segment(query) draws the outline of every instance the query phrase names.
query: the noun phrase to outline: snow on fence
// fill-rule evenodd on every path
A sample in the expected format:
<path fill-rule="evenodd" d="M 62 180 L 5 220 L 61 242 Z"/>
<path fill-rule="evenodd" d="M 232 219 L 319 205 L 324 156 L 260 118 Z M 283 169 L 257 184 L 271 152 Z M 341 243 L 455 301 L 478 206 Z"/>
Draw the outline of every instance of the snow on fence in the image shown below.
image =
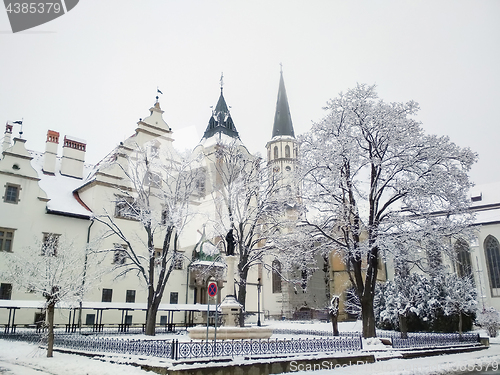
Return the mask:
<path fill-rule="evenodd" d="M 470 333 L 459 335 L 461 334 L 415 334 L 410 336 L 406 339 L 396 337 L 392 337 L 392 344 L 394 349 L 415 348 L 424 348 L 453 345 L 462 344 L 469 344 L 480 343 L 480 338 L 479 334 Z"/>
<path fill-rule="evenodd" d="M 55 347 L 92 352 L 115 353 L 150 356 L 177 359 L 212 357 L 235 357 L 239 356 L 292 354 L 327 352 L 354 352 L 362 349 L 362 339 L 359 332 L 341 332 L 341 336 L 332 336 L 331 332 L 325 331 L 303 330 L 275 329 L 274 334 L 297 334 L 317 336 L 328 336 L 328 338 L 298 339 L 237 340 L 222 340 L 215 343 L 202 341 L 192 342 L 186 342 L 175 340 L 146 340 L 118 338 L 106 338 L 90 335 L 67 334 L 59 333 L 55 335 Z M 379 337 L 391 337 L 393 349 L 427 348 L 442 346 L 472 344 L 480 342 L 479 334 L 470 333 L 460 334 L 425 333 L 409 333 L 409 338 L 405 339 L 399 338 L 400 332 L 379 332 Z M 24 341 L 42 344 L 46 343 L 47 334 L 26 331 L 17 333 L 0 333 L 0 339 Z"/>
<path fill-rule="evenodd" d="M 60 334 L 55 336 L 54 346 L 64 348 L 87 352 L 119 353 L 123 354 L 152 356 L 175 359 L 199 358 L 208 357 L 229 357 L 261 355 L 292 354 L 326 352 L 354 352 L 362 349 L 362 342 L 360 337 L 335 337 L 324 339 L 294 339 L 240 340 L 227 340 L 214 342 L 180 342 L 176 340 L 130 340 L 118 338 L 114 339 L 91 336 Z M 36 343 L 46 343 L 46 336 L 32 333 L 13 333 L 6 335 L 0 334 L 0 338 L 12 340 L 25 341 Z"/>

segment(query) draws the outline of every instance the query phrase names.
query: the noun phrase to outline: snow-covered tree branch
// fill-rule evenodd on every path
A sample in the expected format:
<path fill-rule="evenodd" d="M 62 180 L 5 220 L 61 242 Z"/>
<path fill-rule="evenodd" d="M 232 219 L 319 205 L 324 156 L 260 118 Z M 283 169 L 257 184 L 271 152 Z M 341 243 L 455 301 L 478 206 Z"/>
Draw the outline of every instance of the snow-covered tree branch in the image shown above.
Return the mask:
<path fill-rule="evenodd" d="M 378 266 L 381 256 L 398 252 L 394 244 L 409 241 L 417 242 L 416 237 L 425 241 L 420 243 L 427 249 L 427 244 L 432 243 L 440 246 L 454 236 L 460 236 L 472 219 L 467 210 L 469 202 L 467 191 L 471 186 L 467 173 L 478 156 L 470 150 L 457 146 L 446 137 L 424 134 L 421 125 L 413 119 L 419 109 L 417 103 L 386 103 L 378 99 L 374 86 L 359 85 L 327 103 L 328 115 L 301 138 L 304 201 L 308 209 L 306 220 L 314 236 L 335 248 L 344 257 L 353 285 L 362 305 L 363 333 L 365 337 L 375 336 L 375 321 L 373 311 L 373 300 L 378 272 Z"/>
<path fill-rule="evenodd" d="M 95 220 L 103 224 L 106 230 L 102 237 L 117 238 L 115 246 L 104 250 L 113 253 L 115 266 L 119 277 L 131 272 L 136 273 L 146 286 L 148 291 L 146 326 L 146 335 L 154 335 L 157 312 L 165 287 L 173 269 L 179 248 L 179 238 L 182 232 L 194 215 L 190 204 L 204 194 L 205 173 L 196 161 L 173 152 L 160 154 L 148 145 L 142 147 L 136 144 L 128 153 L 125 158 L 118 159 L 116 166 L 122 170 L 123 182 L 116 186 L 115 213 L 104 212 L 95 214 Z M 127 223 L 128 219 L 141 223 L 142 231 L 131 231 Z"/>

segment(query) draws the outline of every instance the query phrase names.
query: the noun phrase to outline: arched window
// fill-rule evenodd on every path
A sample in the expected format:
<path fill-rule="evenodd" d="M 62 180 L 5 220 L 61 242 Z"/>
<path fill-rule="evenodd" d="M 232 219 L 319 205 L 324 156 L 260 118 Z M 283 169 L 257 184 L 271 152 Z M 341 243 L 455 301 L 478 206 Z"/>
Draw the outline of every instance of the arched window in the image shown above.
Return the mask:
<path fill-rule="evenodd" d="M 281 264 L 278 260 L 274 260 L 272 263 L 272 292 L 275 293 L 280 293 L 282 292 L 281 283 Z"/>
<path fill-rule="evenodd" d="M 290 158 L 290 149 L 289 145 L 286 145 L 285 148 L 285 156 L 286 158 Z"/>
<path fill-rule="evenodd" d="M 489 277 L 492 296 L 500 296 L 500 290 L 497 288 L 500 288 L 500 246 L 498 240 L 494 236 L 488 235 L 484 242 L 484 246 L 486 257 L 488 272 Z"/>
<path fill-rule="evenodd" d="M 460 277 L 467 277 L 472 276 L 472 268 L 469 247 L 468 243 L 462 239 L 458 239 L 454 245 L 457 257 L 457 272 Z"/>
<path fill-rule="evenodd" d="M 278 157 L 278 148 L 276 145 L 274 148 L 274 159 L 277 159 Z"/>

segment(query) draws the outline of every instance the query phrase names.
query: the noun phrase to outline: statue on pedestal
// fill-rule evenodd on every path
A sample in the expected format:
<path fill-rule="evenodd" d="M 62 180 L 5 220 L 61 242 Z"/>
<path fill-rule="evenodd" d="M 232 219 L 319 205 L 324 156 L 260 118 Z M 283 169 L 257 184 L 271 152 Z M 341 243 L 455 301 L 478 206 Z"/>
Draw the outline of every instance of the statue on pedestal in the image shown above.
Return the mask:
<path fill-rule="evenodd" d="M 226 254 L 228 256 L 234 256 L 235 240 L 233 234 L 233 229 L 230 229 L 226 236 L 227 247 Z"/>

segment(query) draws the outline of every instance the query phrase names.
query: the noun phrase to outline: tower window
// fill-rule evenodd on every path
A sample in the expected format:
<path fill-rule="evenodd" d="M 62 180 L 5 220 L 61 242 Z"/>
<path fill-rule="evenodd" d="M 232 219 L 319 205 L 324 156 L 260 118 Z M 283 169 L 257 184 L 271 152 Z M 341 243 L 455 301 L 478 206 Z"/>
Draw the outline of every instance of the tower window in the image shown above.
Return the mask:
<path fill-rule="evenodd" d="M 277 159 L 278 157 L 278 148 L 276 145 L 274 148 L 274 159 Z"/>
<path fill-rule="evenodd" d="M 290 149 L 289 145 L 286 145 L 285 148 L 285 156 L 286 158 L 290 158 Z"/>

